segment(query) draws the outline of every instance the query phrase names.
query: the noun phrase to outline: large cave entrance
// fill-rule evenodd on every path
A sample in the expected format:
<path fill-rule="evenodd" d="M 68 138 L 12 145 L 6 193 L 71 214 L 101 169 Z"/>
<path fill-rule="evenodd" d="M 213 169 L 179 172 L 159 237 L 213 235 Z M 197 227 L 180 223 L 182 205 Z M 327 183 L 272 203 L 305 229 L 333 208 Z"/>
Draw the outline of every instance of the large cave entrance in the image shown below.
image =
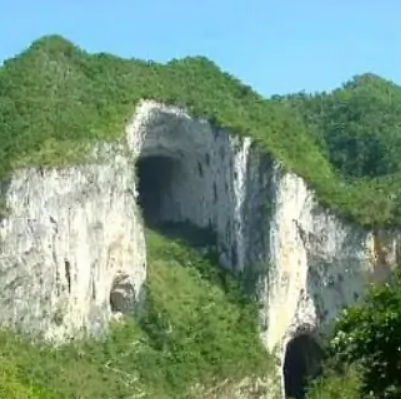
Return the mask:
<path fill-rule="evenodd" d="M 284 376 L 285 396 L 286 398 L 303 399 L 305 396 L 308 384 L 312 380 L 320 375 L 322 370 L 322 363 L 323 353 L 322 349 L 313 337 L 308 334 L 301 334 L 290 341 L 287 346 L 284 363 Z"/>
<path fill-rule="evenodd" d="M 177 213 L 178 198 L 174 198 L 178 194 L 177 190 L 179 187 L 181 162 L 175 159 L 164 156 L 153 156 L 140 157 L 137 162 L 137 175 L 139 179 L 139 187 L 138 185 L 139 196 L 138 201 L 141 208 L 145 224 L 149 227 L 158 228 L 174 216 L 173 209 Z"/>
<path fill-rule="evenodd" d="M 141 209 L 144 221 L 146 227 L 156 230 L 164 235 L 174 239 L 178 239 L 194 247 L 206 247 L 216 244 L 216 234 L 210 226 L 200 227 L 195 224 L 194 217 L 199 208 L 199 197 L 196 190 L 202 190 L 197 185 L 194 174 L 188 167 L 188 162 L 186 163 L 180 158 L 161 154 L 141 155 L 136 163 L 136 168 L 138 180 L 138 203 Z"/>

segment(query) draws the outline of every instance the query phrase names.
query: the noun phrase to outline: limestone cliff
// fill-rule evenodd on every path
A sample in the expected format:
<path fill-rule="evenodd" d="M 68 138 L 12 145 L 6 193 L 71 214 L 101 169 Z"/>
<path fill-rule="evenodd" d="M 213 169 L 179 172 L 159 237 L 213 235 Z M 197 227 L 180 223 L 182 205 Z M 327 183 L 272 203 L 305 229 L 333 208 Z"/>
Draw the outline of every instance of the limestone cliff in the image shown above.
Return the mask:
<path fill-rule="evenodd" d="M 12 214 L 1 222 L 1 254 L 3 258 L 1 276 L 0 321 L 22 330 L 39 332 L 48 338 L 61 338 L 83 329 L 91 331 L 104 327 L 114 312 L 123 312 L 140 298 L 146 271 L 146 261 L 143 228 L 138 210 L 137 201 L 142 205 L 144 217 L 151 223 L 189 221 L 200 227 L 210 227 L 215 231 L 222 265 L 253 277 L 263 307 L 261 313 L 262 338 L 270 350 L 276 351 L 283 365 L 287 344 L 296 337 L 305 332 L 317 337 L 325 333 L 342 307 L 355 301 L 369 283 L 386 277 L 399 255 L 399 234 L 390 232 L 371 232 L 341 220 L 318 204 L 313 193 L 302 179 L 288 172 L 257 147 L 250 138 L 234 136 L 204 120 L 193 118 L 182 109 L 166 106 L 153 101 L 141 101 L 126 129 L 129 154 L 111 147 L 95 152 L 95 162 L 59 170 L 21 170 L 14 175 L 4 192 Z M 140 183 L 136 188 L 134 160 Z"/>
<path fill-rule="evenodd" d="M 247 137 L 240 138 L 210 125 L 207 121 L 193 119 L 181 109 L 166 106 L 150 101 L 141 103 L 127 129 L 128 142 L 136 158 L 169 158 L 171 162 L 158 193 L 157 207 L 151 213 L 164 221 L 189 221 L 201 227 L 211 226 L 217 233 L 217 242 L 222 264 L 226 267 L 262 276 L 258 288 L 262 290 L 264 339 L 271 350 L 296 334 L 303 331 L 325 331 L 340 309 L 356 300 L 371 282 L 385 278 L 399 256 L 399 234 L 395 232 L 373 232 L 344 221 L 319 205 L 313 192 L 301 178 L 289 172 L 263 152 Z"/>
<path fill-rule="evenodd" d="M 140 297 L 146 271 L 145 245 L 142 225 L 135 209 L 135 192 L 134 169 L 122 146 L 100 146 L 94 150 L 92 159 L 85 165 L 79 165 L 60 170 L 44 170 L 28 169 L 17 171 L 3 192 L 11 212 L 9 216 L 1 221 L 0 234 L 1 239 L 0 324 L 12 326 L 17 330 L 57 341 L 64 338 L 77 335 L 84 330 L 95 332 L 102 330 L 113 315 L 131 308 Z"/>
<path fill-rule="evenodd" d="M 235 137 L 203 120 L 194 120 L 182 110 L 147 101 L 140 104 L 127 130 L 128 142 L 138 158 L 170 158 L 171 162 L 159 187 L 157 206 L 147 211 L 162 221 L 189 221 L 201 227 L 211 226 L 217 234 L 217 242 L 222 264 L 226 267 L 243 271 L 245 276 L 252 276 L 262 305 L 261 318 L 262 338 L 268 348 L 277 354 L 281 365 L 285 368 L 287 345 L 298 337 L 307 334 L 319 343 L 319 336 L 326 334 L 334 319 L 343 307 L 353 303 L 366 289 L 370 282 L 384 280 L 399 259 L 400 247 L 399 232 L 369 231 L 343 220 L 319 205 L 313 192 L 301 178 L 287 171 L 254 144 L 251 139 Z M 282 375 L 284 385 L 285 370 Z"/>

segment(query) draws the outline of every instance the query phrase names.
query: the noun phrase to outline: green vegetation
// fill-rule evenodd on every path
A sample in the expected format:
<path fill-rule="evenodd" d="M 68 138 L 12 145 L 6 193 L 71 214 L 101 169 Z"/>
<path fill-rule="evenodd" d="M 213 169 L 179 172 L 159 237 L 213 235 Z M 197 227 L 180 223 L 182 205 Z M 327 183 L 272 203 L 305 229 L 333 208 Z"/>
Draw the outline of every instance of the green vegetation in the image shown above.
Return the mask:
<path fill-rule="evenodd" d="M 124 127 L 139 100 L 145 98 L 185 107 L 195 116 L 202 116 L 234 133 L 250 136 L 273 157 L 305 179 L 316 191 L 321 204 L 364 226 L 401 226 L 401 87 L 372 74 L 357 76 L 332 93 L 305 94 L 301 93 L 265 99 L 202 56 L 172 61 L 164 65 L 148 61 L 121 59 L 108 54 L 89 54 L 59 36 L 49 36 L 38 40 L 20 55 L 5 62 L 0 69 L 0 176 L 7 179 L 15 168 L 30 166 L 50 167 L 85 161 L 90 145 L 99 141 L 115 141 L 123 138 Z M 256 305 L 244 296 L 236 279 L 216 267 L 214 256 L 201 256 L 182 242 L 148 232 L 150 259 L 147 306 L 141 318 L 112 328 L 111 334 L 101 342 L 83 342 L 52 349 L 46 346 L 32 346 L 27 340 L 5 331 L 0 334 L 0 396 L 9 399 L 119 399 L 140 397 L 144 391 L 150 399 L 208 398 L 190 390 L 195 387 L 212 388 L 224 380 L 233 385 L 245 376 L 260 377 L 272 372 L 270 358 L 258 339 Z M 337 324 L 335 337 L 330 345 L 332 367 L 313 386 L 308 398 L 319 399 L 399 398 L 401 393 L 399 352 L 401 320 L 401 281 L 398 276 L 396 284 L 374 288 L 361 305 L 349 309 Z M 259 267 L 244 279 L 253 286 L 259 272 Z M 0 198 L 0 217 L 5 210 Z"/>
<path fill-rule="evenodd" d="M 301 94 L 265 99 L 203 57 L 186 58 L 172 61 L 164 65 L 148 61 L 122 59 L 106 54 L 91 55 L 58 36 L 48 36 L 37 41 L 16 58 L 8 60 L 0 70 L 0 140 L 1 174 L 7 175 L 15 168 L 28 165 L 58 165 L 83 160 L 89 143 L 100 140 L 113 140 L 122 136 L 124 124 L 131 115 L 137 101 L 142 98 L 150 98 L 187 107 L 195 115 L 204 116 L 215 124 L 228 128 L 235 133 L 251 136 L 286 167 L 306 179 L 317 192 L 322 204 L 366 226 L 380 226 L 400 225 L 401 165 L 397 156 L 401 146 L 401 88 L 374 75 L 360 75 L 332 93 L 312 95 Z"/>
<path fill-rule="evenodd" d="M 401 161 L 397 155 L 401 148 L 401 120 L 399 116 L 401 111 L 401 88 L 390 82 L 370 74 L 355 77 L 340 88 L 329 94 L 323 93 L 312 96 L 303 94 L 291 95 L 283 98 L 301 112 L 308 126 L 315 127 L 314 132 L 317 143 L 322 151 L 342 176 L 347 177 L 379 177 L 401 172 Z"/>
<path fill-rule="evenodd" d="M 357 304 L 346 309 L 336 322 L 333 335 L 328 341 L 328 355 L 326 375 L 315 383 L 310 393 L 309 399 L 332 399 L 340 397 L 346 399 L 399 399 L 401 395 L 401 338 L 400 334 L 401 326 L 401 272 L 397 271 L 392 282 L 373 286 L 365 296 Z"/>
<path fill-rule="evenodd" d="M 375 396 L 364 396 L 361 392 L 361 378 L 359 369 L 354 366 L 346 367 L 342 372 L 336 372 L 328 368 L 323 377 L 313 382 L 307 395 L 307 399 L 375 399 Z"/>
<path fill-rule="evenodd" d="M 333 92 L 311 95 L 300 93 L 282 97 L 276 96 L 275 100 L 294 110 L 309 128 L 309 132 L 321 154 L 328 160 L 334 171 L 337 182 L 342 188 L 345 196 L 334 198 L 340 210 L 345 209 L 347 214 L 355 216 L 358 221 L 366 225 L 378 224 L 385 225 L 400 224 L 401 209 L 400 205 L 401 191 L 401 162 L 398 154 L 401 150 L 401 88 L 391 82 L 372 74 L 366 74 L 355 77 Z M 378 214 L 377 209 L 381 210 L 381 216 L 369 216 L 369 212 Z"/>
<path fill-rule="evenodd" d="M 189 390 L 198 384 L 207 390 L 227 379 L 231 385 L 246 377 L 264 377 L 271 372 L 271 359 L 259 340 L 256 307 L 242 295 L 236 280 L 217 266 L 212 256 L 202 256 L 178 240 L 170 240 L 149 230 L 147 237 L 150 258 L 147 308 L 139 321 L 129 320 L 123 325 L 114 326 L 110 335 L 99 342 L 93 340 L 53 349 L 46 346 L 33 346 L 24 339 L 8 332 L 1 332 L 0 337 L 0 397 L 10 399 L 129 399 L 140 397 L 154 399 L 206 399 L 207 395 L 198 396 Z M 141 396 L 144 391 L 147 395 Z"/>

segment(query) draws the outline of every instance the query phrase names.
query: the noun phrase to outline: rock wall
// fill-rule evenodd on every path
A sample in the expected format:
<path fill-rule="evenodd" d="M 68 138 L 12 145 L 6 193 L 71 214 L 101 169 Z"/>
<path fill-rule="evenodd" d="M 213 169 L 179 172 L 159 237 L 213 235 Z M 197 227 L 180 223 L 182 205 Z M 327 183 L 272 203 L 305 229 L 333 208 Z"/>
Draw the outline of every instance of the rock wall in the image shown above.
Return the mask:
<path fill-rule="evenodd" d="M 370 282 L 384 280 L 400 258 L 400 236 L 398 232 L 367 231 L 353 224 L 344 222 L 327 210 L 319 206 L 313 193 L 302 179 L 289 172 L 253 144 L 251 139 L 230 136 L 229 132 L 211 126 L 207 121 L 193 118 L 181 109 L 165 106 L 152 101 L 144 101 L 139 106 L 127 129 L 128 143 L 137 158 L 157 155 L 174 158 L 177 164 L 170 188 L 162 195 L 160 219 L 171 221 L 189 221 L 201 227 L 211 226 L 217 233 L 217 242 L 222 264 L 226 267 L 244 271 L 244 276 L 251 276 L 263 306 L 261 313 L 262 338 L 269 350 L 275 352 L 283 365 L 288 343 L 298 335 L 308 333 L 317 340 L 329 330 L 331 323 L 343 307 L 353 303 L 366 289 Z"/>
<path fill-rule="evenodd" d="M 276 353 L 283 364 L 287 343 L 299 334 L 309 333 L 317 337 L 327 332 L 331 322 L 343 307 L 354 302 L 371 281 L 377 281 L 387 277 L 400 252 L 400 238 L 397 232 L 371 232 L 341 220 L 318 205 L 314 195 L 301 178 L 287 172 L 246 137 L 235 137 L 201 119 L 194 119 L 182 109 L 166 106 L 153 101 L 141 101 L 126 128 L 128 153 L 109 147 L 95 151 L 95 162 L 59 170 L 23 170 L 16 173 L 4 193 L 13 213 L 1 223 L 0 323 L 59 339 L 85 329 L 95 331 L 104 327 L 113 314 L 131 309 L 139 299 L 146 272 L 146 260 L 143 227 L 137 211 L 138 197 L 133 160 L 138 165 L 142 161 L 149 173 L 138 177 L 153 176 L 143 190 L 152 189 L 143 205 L 145 214 L 157 221 L 190 222 L 200 227 L 210 227 L 216 232 L 218 248 L 223 266 L 243 271 L 258 293 L 263 306 L 261 313 L 262 338 L 268 348 Z"/>
<path fill-rule="evenodd" d="M 270 259 L 264 302 L 266 327 L 263 337 L 269 349 L 276 352 L 283 365 L 288 344 L 300 334 L 309 333 L 318 343 L 322 336 L 328 333 L 335 318 L 344 307 L 355 302 L 371 283 L 385 280 L 400 259 L 400 233 L 393 231 L 367 231 L 356 225 L 342 221 L 334 215 L 318 205 L 313 194 L 308 188 L 303 180 L 293 174 L 285 173 L 278 168 L 272 179 L 274 190 L 272 213 L 269 228 L 270 234 L 268 259 Z"/>
<path fill-rule="evenodd" d="M 341 309 L 357 300 L 371 282 L 377 282 L 386 278 L 400 258 L 400 236 L 398 232 L 384 231 L 368 231 L 349 223 L 344 222 L 317 204 L 313 194 L 308 188 L 303 180 L 294 175 L 277 171 L 272 180 L 275 190 L 274 203 L 270 227 L 270 261 L 268 291 L 265 299 L 268 317 L 268 328 L 265 335 L 268 346 L 272 348 L 281 341 L 287 341 L 299 333 L 316 331 L 326 333 L 330 325 Z"/>
<path fill-rule="evenodd" d="M 113 316 L 132 309 L 141 296 L 141 290 L 146 274 L 145 245 L 142 224 L 135 210 L 136 201 L 133 164 L 124 153 L 124 148 L 117 146 L 100 146 L 94 150 L 92 160 L 86 165 L 80 165 L 60 170 L 47 170 L 27 169 L 17 172 L 3 190 L 11 211 L 9 217 L 2 220 L 0 226 L 0 324 L 10 326 L 17 330 L 55 341 L 78 335 L 83 331 L 98 332 L 104 328 Z"/>
<path fill-rule="evenodd" d="M 264 303 L 264 340 L 271 350 L 286 336 L 291 337 L 299 331 L 325 328 L 344 306 L 355 301 L 370 282 L 385 278 L 399 255 L 400 247 L 399 233 L 393 232 L 372 232 L 342 221 L 330 212 L 320 207 L 313 193 L 301 178 L 285 170 L 254 145 L 250 138 L 231 137 L 229 132 L 213 127 L 206 120 L 192 119 L 184 110 L 150 101 L 142 101 L 127 128 L 128 143 L 136 158 L 158 156 L 174 158 L 177 165 L 168 188 L 161 195 L 161 219 L 168 221 L 189 221 L 201 227 L 211 226 L 216 232 L 221 260 L 225 267 L 266 276 L 259 283 Z"/>
<path fill-rule="evenodd" d="M 169 184 L 156 193 L 161 197 L 159 203 L 161 221 L 181 222 L 188 221 L 202 228 L 212 227 L 218 233 L 218 244 L 222 264 L 228 267 L 240 267 L 245 264 L 248 253 L 255 246 L 250 243 L 260 241 L 247 238 L 249 224 L 243 223 L 243 215 L 248 212 L 243 209 L 249 190 L 244 189 L 248 184 L 256 185 L 259 190 L 259 181 L 246 182 L 249 177 L 247 166 L 250 158 L 251 139 L 232 136 L 226 131 L 211 126 L 206 120 L 194 119 L 182 109 L 167 106 L 151 101 L 143 101 L 138 106 L 135 114 L 127 127 L 128 144 L 137 160 L 154 157 L 168 158 L 174 163 L 169 178 Z M 265 198 L 259 198 L 258 193 L 252 192 L 254 205 L 262 209 Z"/>

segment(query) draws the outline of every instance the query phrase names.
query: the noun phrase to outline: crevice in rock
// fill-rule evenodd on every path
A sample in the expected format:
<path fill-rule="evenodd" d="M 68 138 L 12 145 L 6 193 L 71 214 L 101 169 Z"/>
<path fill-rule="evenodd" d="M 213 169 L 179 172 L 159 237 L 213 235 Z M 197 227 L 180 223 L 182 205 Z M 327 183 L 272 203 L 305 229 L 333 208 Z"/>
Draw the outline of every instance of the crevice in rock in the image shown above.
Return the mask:
<path fill-rule="evenodd" d="M 283 373 L 284 373 L 285 398 L 301 399 L 305 398 L 307 387 L 310 381 L 318 377 L 322 371 L 322 363 L 323 353 L 322 349 L 313 337 L 309 334 L 304 333 L 293 338 L 288 344 L 286 348 Z"/>
<path fill-rule="evenodd" d="M 65 265 L 65 275 L 67 283 L 68 291 L 69 295 L 71 292 L 71 266 L 69 261 L 65 259 L 64 263 Z"/>

